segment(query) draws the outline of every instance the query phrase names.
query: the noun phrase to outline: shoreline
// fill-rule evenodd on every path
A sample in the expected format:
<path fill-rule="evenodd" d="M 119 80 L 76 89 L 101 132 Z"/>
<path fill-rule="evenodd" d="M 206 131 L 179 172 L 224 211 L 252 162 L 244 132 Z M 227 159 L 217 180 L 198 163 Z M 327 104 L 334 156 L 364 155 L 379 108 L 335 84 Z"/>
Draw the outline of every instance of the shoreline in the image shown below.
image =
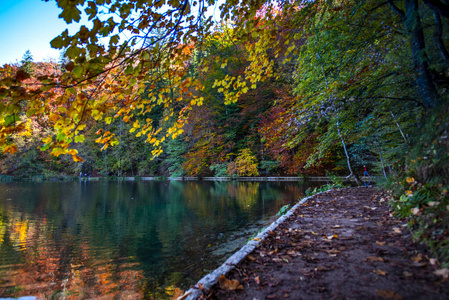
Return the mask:
<path fill-rule="evenodd" d="M 4 177 L 0 182 L 53 182 L 76 181 L 144 181 L 228 181 L 251 182 L 299 182 L 303 181 L 320 182 L 332 182 L 331 178 L 325 176 L 303 177 L 289 177 L 285 176 L 275 177 L 166 177 L 162 176 L 142 177 L 138 176 L 132 177 L 87 177 L 65 176 L 45 178 L 42 176 L 36 176 L 29 178 L 14 178 L 14 176 L 2 175 Z M 371 181 L 375 182 L 379 177 L 359 177 L 363 181 Z M 354 178 L 337 177 L 343 181 L 354 181 Z"/>
<path fill-rule="evenodd" d="M 310 196 L 302 199 L 285 213 L 267 227 L 239 250 L 232 255 L 220 266 L 210 273 L 204 276 L 198 281 L 196 285 L 188 290 L 181 299 L 192 300 L 197 299 L 204 294 L 202 290 L 210 290 L 218 281 L 221 276 L 229 273 L 237 265 L 241 262 L 274 230 L 281 224 L 287 220 L 300 206 L 314 196 Z"/>

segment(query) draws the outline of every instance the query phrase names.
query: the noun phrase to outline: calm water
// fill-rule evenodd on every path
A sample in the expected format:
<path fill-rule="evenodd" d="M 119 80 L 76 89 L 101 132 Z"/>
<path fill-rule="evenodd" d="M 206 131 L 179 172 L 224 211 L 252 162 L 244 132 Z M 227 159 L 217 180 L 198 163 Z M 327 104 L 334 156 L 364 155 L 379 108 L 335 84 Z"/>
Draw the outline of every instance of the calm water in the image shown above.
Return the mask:
<path fill-rule="evenodd" d="M 293 203 L 301 197 L 307 187 L 300 183 L 229 182 L 117 182 L 0 183 L 0 297 L 15 297 L 29 295 L 45 297 L 90 298 L 104 297 L 161 299 L 174 297 L 221 264 L 229 256 L 247 242 L 250 237 L 273 220 L 274 216 L 283 205 Z"/>

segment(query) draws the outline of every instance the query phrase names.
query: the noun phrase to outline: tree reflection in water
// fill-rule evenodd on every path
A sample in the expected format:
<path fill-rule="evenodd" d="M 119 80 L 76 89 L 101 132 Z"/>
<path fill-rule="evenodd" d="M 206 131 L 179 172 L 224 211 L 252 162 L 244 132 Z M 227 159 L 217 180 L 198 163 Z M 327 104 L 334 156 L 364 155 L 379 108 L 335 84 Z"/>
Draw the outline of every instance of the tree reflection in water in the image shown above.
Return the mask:
<path fill-rule="evenodd" d="M 214 250 L 232 242 L 239 233 L 245 240 L 262 227 L 260 223 L 272 216 L 284 205 L 298 200 L 308 186 L 295 183 L 235 182 L 93 182 L 81 183 L 75 182 L 34 184 L 26 183 L 1 183 L 0 190 L 0 296 L 16 297 L 30 295 L 45 298 L 104 298 L 159 299 L 177 297 L 182 291 L 209 271 L 217 267 L 230 253 L 223 252 L 220 257 Z M 240 241 L 239 247 L 245 243 Z"/>

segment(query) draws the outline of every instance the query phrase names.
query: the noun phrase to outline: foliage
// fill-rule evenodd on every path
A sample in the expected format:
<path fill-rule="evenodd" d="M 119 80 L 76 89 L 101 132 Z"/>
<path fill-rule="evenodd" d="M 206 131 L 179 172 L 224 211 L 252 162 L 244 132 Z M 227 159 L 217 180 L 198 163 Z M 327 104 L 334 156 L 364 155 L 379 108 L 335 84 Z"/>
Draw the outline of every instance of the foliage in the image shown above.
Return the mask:
<path fill-rule="evenodd" d="M 279 167 L 280 163 L 279 161 L 261 161 L 260 164 L 260 169 L 264 170 L 264 174 L 268 175 L 269 174 L 270 174 Z"/>
<path fill-rule="evenodd" d="M 227 170 L 228 174 L 232 175 L 243 176 L 257 176 L 259 175 L 257 167 L 257 162 L 256 157 L 252 154 L 250 149 L 241 149 L 239 154 L 233 162 L 228 163 Z"/>
<path fill-rule="evenodd" d="M 214 172 L 215 173 L 215 177 L 224 177 L 229 175 L 227 172 L 227 164 L 225 163 L 220 163 L 222 164 L 217 163 L 210 166 L 210 170 Z"/>
<path fill-rule="evenodd" d="M 327 183 L 329 184 L 325 184 L 319 187 L 314 187 L 312 190 L 312 187 L 307 188 L 307 189 L 305 192 L 306 197 L 307 197 L 320 193 L 333 189 L 337 187 L 338 186 L 332 183 Z"/>
<path fill-rule="evenodd" d="M 283 206 L 282 206 L 278 213 L 277 212 L 276 216 L 280 216 L 285 214 L 288 210 L 290 207 L 290 205 L 288 204 Z"/>
<path fill-rule="evenodd" d="M 448 213 L 449 209 L 449 185 L 447 172 L 449 163 L 447 132 L 448 125 L 448 110 L 444 108 L 430 118 L 421 130 L 422 134 L 416 136 L 417 140 L 413 140 L 414 147 L 409 151 L 407 164 L 408 168 L 385 187 L 391 189 L 394 197 L 391 205 L 395 213 L 399 217 L 408 219 L 408 224 L 416 239 L 421 240 L 427 243 L 445 266 L 449 265 L 448 255 L 449 251 L 448 237 L 449 227 Z"/>

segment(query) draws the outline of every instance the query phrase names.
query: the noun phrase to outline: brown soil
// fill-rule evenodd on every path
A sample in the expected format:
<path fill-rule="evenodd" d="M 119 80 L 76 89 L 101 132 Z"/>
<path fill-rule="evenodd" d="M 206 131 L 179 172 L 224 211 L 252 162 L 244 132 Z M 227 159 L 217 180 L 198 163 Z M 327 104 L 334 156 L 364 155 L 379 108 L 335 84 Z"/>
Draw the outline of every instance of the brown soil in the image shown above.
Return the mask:
<path fill-rule="evenodd" d="M 384 299 L 449 299 L 449 281 L 433 273 L 439 268 L 424 246 L 412 242 L 410 233 L 404 228 L 404 221 L 395 219 L 389 212 L 387 201 L 374 187 L 332 190 L 315 196 L 305 203 L 285 222 L 281 225 L 232 271 L 220 280 L 206 295 L 206 299 Z"/>

